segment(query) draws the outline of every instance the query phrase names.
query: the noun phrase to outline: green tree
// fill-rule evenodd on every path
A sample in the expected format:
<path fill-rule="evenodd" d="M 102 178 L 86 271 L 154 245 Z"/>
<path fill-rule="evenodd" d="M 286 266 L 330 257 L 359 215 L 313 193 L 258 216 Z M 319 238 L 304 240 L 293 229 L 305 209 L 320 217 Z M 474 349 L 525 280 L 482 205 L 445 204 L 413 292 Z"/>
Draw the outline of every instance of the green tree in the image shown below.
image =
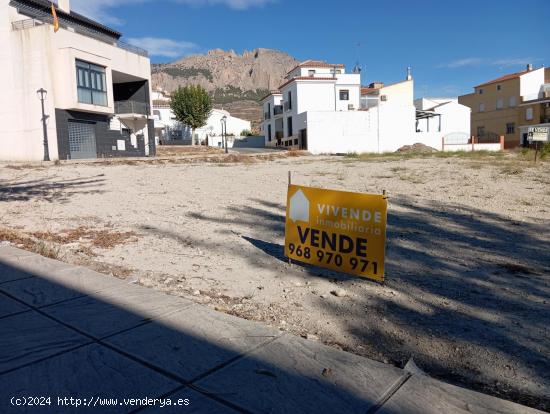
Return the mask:
<path fill-rule="evenodd" d="M 180 122 L 190 127 L 192 131 L 192 144 L 195 145 L 195 129 L 205 126 L 212 110 L 212 102 L 211 98 L 205 89 L 199 85 L 189 85 L 191 86 L 180 87 L 172 94 L 171 103 L 171 108 L 174 113 L 176 119 Z"/>

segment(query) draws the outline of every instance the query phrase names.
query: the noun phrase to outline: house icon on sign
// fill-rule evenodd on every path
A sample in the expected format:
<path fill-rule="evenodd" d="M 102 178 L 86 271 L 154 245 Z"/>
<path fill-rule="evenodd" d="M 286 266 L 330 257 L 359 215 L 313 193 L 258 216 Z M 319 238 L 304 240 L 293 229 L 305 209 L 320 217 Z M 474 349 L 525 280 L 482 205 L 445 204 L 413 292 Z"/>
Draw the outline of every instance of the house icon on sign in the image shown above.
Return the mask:
<path fill-rule="evenodd" d="M 293 222 L 300 221 L 309 222 L 309 217 L 310 205 L 309 201 L 301 189 L 300 188 L 290 199 L 289 217 Z"/>

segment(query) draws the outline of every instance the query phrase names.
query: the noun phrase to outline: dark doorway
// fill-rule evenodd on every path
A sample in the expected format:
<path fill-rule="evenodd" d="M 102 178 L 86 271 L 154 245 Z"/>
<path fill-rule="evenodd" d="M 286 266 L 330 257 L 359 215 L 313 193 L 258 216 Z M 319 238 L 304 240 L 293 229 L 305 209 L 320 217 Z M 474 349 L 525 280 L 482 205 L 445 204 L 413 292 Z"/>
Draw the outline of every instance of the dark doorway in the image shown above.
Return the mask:
<path fill-rule="evenodd" d="M 300 149 L 302 150 L 306 150 L 308 149 L 307 138 L 307 129 L 302 129 L 300 132 Z"/>

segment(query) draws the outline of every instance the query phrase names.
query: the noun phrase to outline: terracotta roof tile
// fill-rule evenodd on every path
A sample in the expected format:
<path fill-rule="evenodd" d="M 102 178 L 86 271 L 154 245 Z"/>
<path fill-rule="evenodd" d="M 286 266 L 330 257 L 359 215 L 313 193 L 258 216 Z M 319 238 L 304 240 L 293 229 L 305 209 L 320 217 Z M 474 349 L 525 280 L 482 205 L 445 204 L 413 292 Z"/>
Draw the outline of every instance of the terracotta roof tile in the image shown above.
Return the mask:
<path fill-rule="evenodd" d="M 530 71 L 525 70 L 525 71 L 509 74 L 487 82 L 483 83 L 479 85 L 475 86 L 475 88 L 484 86 L 489 85 L 495 83 L 502 82 L 513 79 L 518 78 L 522 75 L 529 72 Z"/>
<path fill-rule="evenodd" d="M 309 76 L 305 77 L 295 77 L 289 80 L 280 86 L 279 87 L 279 91 L 287 85 L 295 81 L 300 80 L 305 80 L 326 81 L 335 81 L 338 79 L 335 77 L 312 77 Z"/>
<path fill-rule="evenodd" d="M 379 91 L 380 89 L 381 88 L 376 88 L 362 87 L 361 90 L 361 95 L 364 95 Z"/>
<path fill-rule="evenodd" d="M 341 64 L 331 64 L 324 61 L 312 60 L 308 60 L 299 64 L 289 71 L 288 73 L 292 72 L 298 68 L 309 67 L 334 68 L 345 68 L 345 65 Z"/>

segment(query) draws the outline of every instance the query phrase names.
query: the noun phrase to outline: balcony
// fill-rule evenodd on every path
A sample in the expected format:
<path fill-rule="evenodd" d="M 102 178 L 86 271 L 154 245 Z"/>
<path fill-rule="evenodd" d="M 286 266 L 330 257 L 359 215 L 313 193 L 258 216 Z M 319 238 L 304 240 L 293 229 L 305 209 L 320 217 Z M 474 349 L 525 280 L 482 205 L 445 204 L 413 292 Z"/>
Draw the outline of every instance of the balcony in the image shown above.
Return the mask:
<path fill-rule="evenodd" d="M 144 49 L 128 44 L 114 38 L 107 36 L 75 22 L 70 22 L 59 16 L 59 23 L 60 27 L 67 29 L 69 28 L 75 32 L 95 39 L 143 57 L 148 57 L 148 52 Z M 12 30 L 24 30 L 47 24 L 53 24 L 53 18 L 50 14 L 41 12 L 34 8 L 26 7 L 22 5 L 18 5 L 18 10 L 35 18 L 31 18 L 12 22 Z"/>
<path fill-rule="evenodd" d="M 281 105 L 275 105 L 273 109 L 274 109 L 274 114 L 275 116 L 284 114 L 283 113 L 283 106 Z"/>
<path fill-rule="evenodd" d="M 132 115 L 136 114 L 141 115 L 146 115 L 146 116 L 150 114 L 150 108 L 149 103 L 129 100 L 127 101 L 115 101 L 115 114 L 120 115 Z"/>
<path fill-rule="evenodd" d="M 284 135 L 283 131 L 276 131 L 275 134 L 275 138 L 278 140 L 282 139 L 284 136 Z"/>
<path fill-rule="evenodd" d="M 264 112 L 264 120 L 268 120 L 271 119 L 271 116 L 269 112 Z"/>
<path fill-rule="evenodd" d="M 284 111 L 287 112 L 291 110 L 292 108 L 292 106 L 290 102 L 288 101 L 284 101 L 283 108 L 284 106 Z"/>

